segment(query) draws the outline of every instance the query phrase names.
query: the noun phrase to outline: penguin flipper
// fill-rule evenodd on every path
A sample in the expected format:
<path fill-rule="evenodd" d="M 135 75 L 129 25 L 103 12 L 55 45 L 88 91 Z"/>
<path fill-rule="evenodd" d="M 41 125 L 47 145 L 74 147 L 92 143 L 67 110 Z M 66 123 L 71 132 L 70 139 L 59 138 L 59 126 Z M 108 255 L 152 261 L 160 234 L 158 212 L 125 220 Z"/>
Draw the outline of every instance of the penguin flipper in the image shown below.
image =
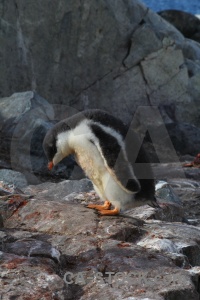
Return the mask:
<path fill-rule="evenodd" d="M 134 173 L 133 169 L 131 165 L 126 157 L 125 148 L 123 141 L 123 137 L 122 136 L 121 146 L 119 140 L 115 136 L 115 132 L 112 134 L 104 131 L 101 127 L 96 124 L 91 124 L 91 128 L 93 132 L 98 139 L 100 145 L 96 145 L 106 165 L 109 172 L 115 179 L 120 186 L 125 190 L 130 193 L 137 193 L 140 189 L 140 185 Z"/>

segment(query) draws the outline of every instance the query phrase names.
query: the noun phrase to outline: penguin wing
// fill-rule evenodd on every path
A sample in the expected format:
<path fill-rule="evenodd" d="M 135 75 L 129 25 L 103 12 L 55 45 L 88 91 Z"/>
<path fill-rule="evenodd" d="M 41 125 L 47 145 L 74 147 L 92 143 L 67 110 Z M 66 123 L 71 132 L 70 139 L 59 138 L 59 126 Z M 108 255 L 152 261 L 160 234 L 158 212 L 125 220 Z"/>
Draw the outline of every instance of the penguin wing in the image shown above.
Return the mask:
<path fill-rule="evenodd" d="M 92 131 L 98 140 L 98 145 L 96 145 L 102 157 L 109 172 L 115 179 L 118 184 L 125 190 L 130 193 L 137 193 L 140 189 L 140 185 L 135 175 L 132 167 L 126 156 L 125 145 L 123 146 L 119 141 L 116 135 L 116 132 L 113 128 L 113 134 L 110 132 L 106 132 L 102 127 L 97 124 L 91 124 L 90 126 Z"/>

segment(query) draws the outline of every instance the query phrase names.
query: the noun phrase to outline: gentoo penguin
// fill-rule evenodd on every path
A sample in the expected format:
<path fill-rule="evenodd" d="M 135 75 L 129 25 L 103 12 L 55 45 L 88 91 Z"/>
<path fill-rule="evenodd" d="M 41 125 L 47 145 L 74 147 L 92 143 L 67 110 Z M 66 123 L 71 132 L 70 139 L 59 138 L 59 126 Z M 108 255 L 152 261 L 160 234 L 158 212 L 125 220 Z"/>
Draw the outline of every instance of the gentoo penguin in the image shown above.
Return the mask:
<path fill-rule="evenodd" d="M 126 126 L 122 121 L 106 112 L 98 109 L 91 109 L 76 114 L 59 122 L 48 131 L 44 139 L 43 144 L 44 151 L 48 159 L 48 167 L 50 170 L 64 158 L 71 154 L 73 154 L 77 162 L 92 182 L 95 190 L 104 203 L 103 205 L 98 205 L 90 204 L 86 207 L 96 209 L 100 215 L 115 215 L 119 214 L 120 210 L 147 204 L 157 206 L 157 204 L 154 196 L 155 188 L 152 171 L 144 149 L 142 148 L 134 131 Z M 128 134 L 129 138 L 125 138 Z"/>

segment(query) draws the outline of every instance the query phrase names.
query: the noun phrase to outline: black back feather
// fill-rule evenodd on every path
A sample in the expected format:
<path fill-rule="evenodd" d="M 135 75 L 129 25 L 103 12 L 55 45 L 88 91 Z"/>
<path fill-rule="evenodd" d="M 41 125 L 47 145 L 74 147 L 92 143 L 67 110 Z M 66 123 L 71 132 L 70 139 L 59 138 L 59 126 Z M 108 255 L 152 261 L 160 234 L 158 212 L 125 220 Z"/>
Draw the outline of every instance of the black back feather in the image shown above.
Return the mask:
<path fill-rule="evenodd" d="M 43 143 L 44 150 L 49 160 L 51 161 L 56 152 L 56 138 L 59 133 L 75 128 L 79 123 L 85 119 L 88 119 L 94 122 L 100 123 L 113 129 L 121 135 L 124 140 L 128 159 L 139 182 L 141 187 L 139 192 L 139 186 L 136 180 L 130 177 L 130 173 L 127 169 L 127 162 L 121 152 L 121 147 L 113 136 L 107 133 L 97 124 L 91 124 L 91 128 L 92 130 L 99 140 L 103 155 L 106 159 L 108 166 L 116 172 L 117 177 L 128 190 L 135 192 L 137 192 L 136 197 L 154 198 L 155 188 L 152 170 L 149 161 L 148 157 L 139 140 L 135 132 L 129 129 L 127 125 L 117 118 L 104 111 L 96 109 L 91 109 L 76 114 L 68 118 L 57 123 L 47 134 Z M 131 136 L 126 140 L 127 133 Z M 137 148 L 139 150 L 136 154 Z"/>

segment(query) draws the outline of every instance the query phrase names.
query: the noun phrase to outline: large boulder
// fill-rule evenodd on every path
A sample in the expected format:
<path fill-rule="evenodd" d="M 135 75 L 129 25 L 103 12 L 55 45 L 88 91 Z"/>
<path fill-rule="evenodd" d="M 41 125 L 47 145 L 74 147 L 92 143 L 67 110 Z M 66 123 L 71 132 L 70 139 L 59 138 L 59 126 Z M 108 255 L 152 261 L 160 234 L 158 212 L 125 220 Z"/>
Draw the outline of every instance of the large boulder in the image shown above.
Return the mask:
<path fill-rule="evenodd" d="M 1 44 L 0 55 L 1 63 L 0 78 L 0 96 L 8 96 L 14 92 L 26 90 L 36 90 L 52 103 L 64 104 L 80 110 L 87 108 L 103 108 L 109 111 L 125 120 L 131 121 L 134 113 L 139 105 L 156 105 L 173 103 L 177 108 L 177 116 L 179 120 L 199 125 L 199 109 L 197 105 L 200 93 L 200 77 L 199 72 L 200 44 L 186 40 L 182 34 L 166 21 L 137 0 L 127 1 L 103 0 L 69 1 L 59 0 L 53 2 L 49 0 L 42 2 L 38 0 L 31 2 L 25 0 L 3 1 L 0 5 L 0 32 Z"/>
<path fill-rule="evenodd" d="M 200 128 L 190 124 L 182 122 L 181 123 L 174 122 L 163 125 L 149 127 L 151 135 L 147 134 L 145 138 L 145 147 L 150 157 L 152 162 L 178 162 L 180 158 L 184 159 L 185 154 L 194 157 L 200 152 L 200 142 L 199 138 L 200 134 Z M 155 139 L 152 141 L 151 136 Z"/>
<path fill-rule="evenodd" d="M 0 181 L 11 185 L 15 186 L 20 189 L 26 187 L 27 185 L 27 181 L 24 175 L 19 172 L 13 171 L 14 170 L 1 169 L 0 172 Z"/>
<path fill-rule="evenodd" d="M 43 98 L 36 93 L 31 91 L 21 93 L 16 93 L 9 97 L 0 99 L 0 142 L 0 151 L 2 159 L 0 162 L 0 167 L 5 169 L 5 165 L 9 168 L 19 171 L 24 174 L 29 182 L 34 184 L 39 183 L 41 178 L 45 176 L 46 180 L 49 177 L 56 179 L 58 177 L 68 178 L 74 167 L 75 163 L 72 159 L 68 158 L 61 164 L 50 174 L 47 168 L 47 161 L 42 146 L 43 139 L 47 131 L 55 122 L 55 117 L 59 119 L 58 115 L 59 109 L 55 108 L 51 105 Z M 2 176 L 6 175 L 4 170 Z"/>
<path fill-rule="evenodd" d="M 200 42 L 200 22 L 199 18 L 192 14 L 184 11 L 176 10 L 163 10 L 165 11 L 160 11 L 159 14 L 161 16 L 166 20 L 173 25 L 187 38 L 195 40 L 195 41 Z"/>
<path fill-rule="evenodd" d="M 84 177 L 84 173 L 76 164 L 72 156 L 65 159 L 50 172 L 47 168 L 47 159 L 45 156 L 42 145 L 44 137 L 48 129 L 51 128 L 56 121 L 75 113 L 75 110 L 63 105 L 51 105 L 43 98 L 36 93 L 30 91 L 22 93 L 16 93 L 9 97 L 0 99 L 0 108 L 1 112 L 0 127 L 0 151 L 1 157 L 0 164 L 0 168 L 5 169 L 14 169 L 24 174 L 28 182 L 32 184 L 37 184 L 44 181 L 49 180 L 57 181 L 61 179 L 80 179 Z M 140 134 L 142 139 L 144 138 L 144 144 L 152 162 L 178 162 L 180 156 L 188 154 L 194 156 L 199 153 L 200 145 L 199 141 L 200 129 L 192 124 L 177 121 L 174 105 L 166 105 L 158 107 L 140 107 L 136 112 L 130 125 L 136 128 Z M 7 173 L 4 171 L 0 177 L 6 181 Z M 11 179 L 12 181 L 12 173 L 9 173 Z"/>

